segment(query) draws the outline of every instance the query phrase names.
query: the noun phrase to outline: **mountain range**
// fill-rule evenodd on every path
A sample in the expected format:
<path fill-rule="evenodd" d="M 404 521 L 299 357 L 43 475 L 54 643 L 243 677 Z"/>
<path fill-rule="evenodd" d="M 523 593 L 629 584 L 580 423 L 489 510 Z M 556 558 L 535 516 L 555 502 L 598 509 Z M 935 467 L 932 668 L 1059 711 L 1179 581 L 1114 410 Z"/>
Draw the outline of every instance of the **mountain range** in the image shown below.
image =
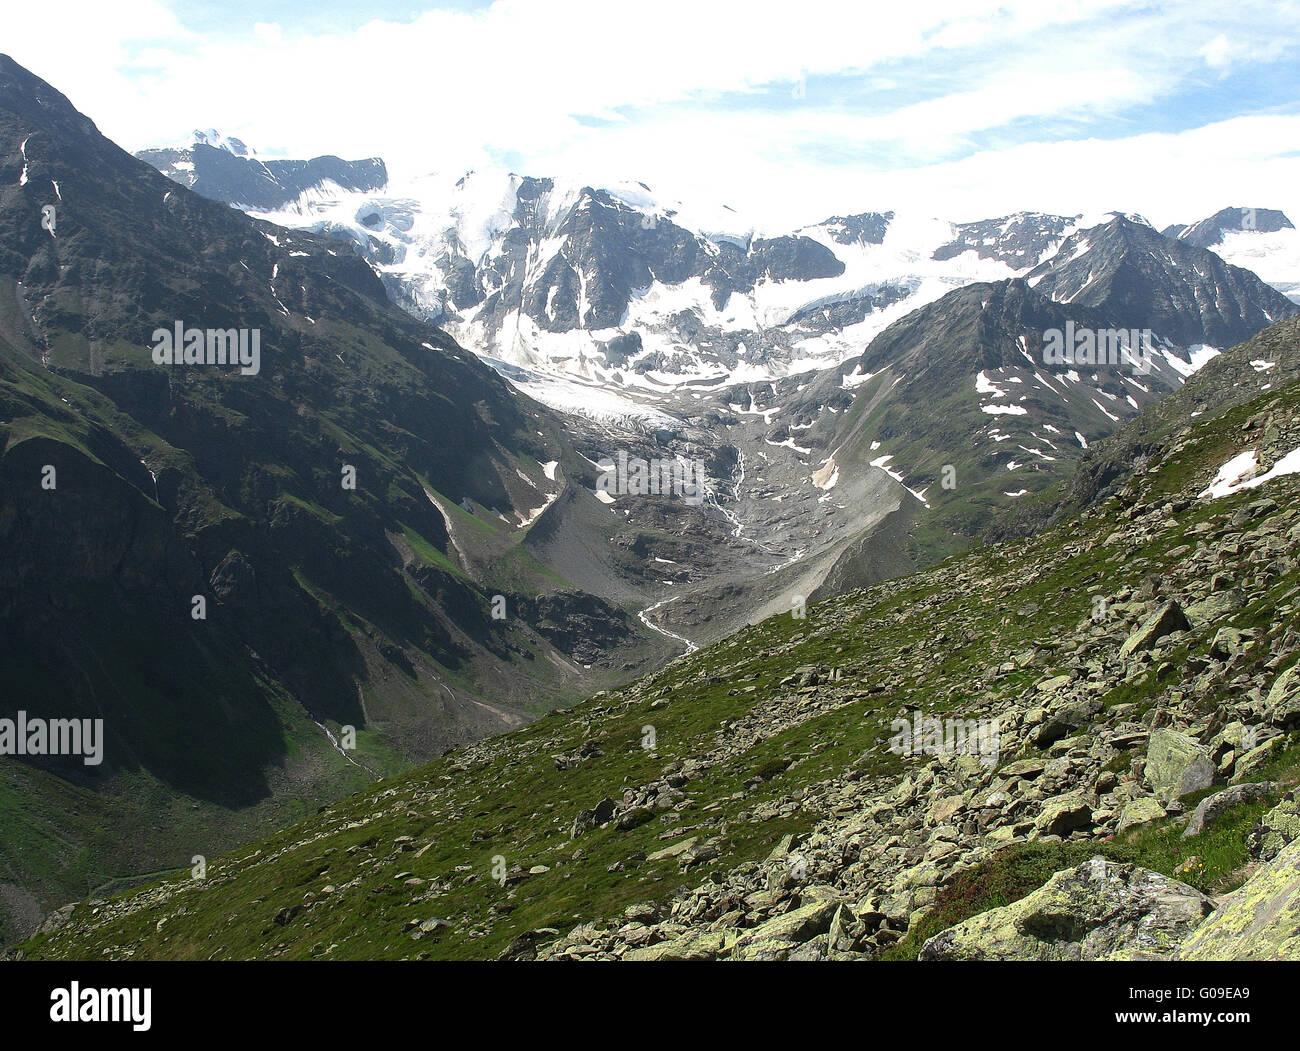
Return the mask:
<path fill-rule="evenodd" d="M 44 925 L 34 956 L 127 945 L 148 956 L 178 951 L 134 928 L 177 891 L 152 889 L 86 926 L 59 902 L 102 895 L 284 828 L 264 856 L 310 859 L 327 838 L 353 858 L 325 890 L 242 861 L 218 870 L 222 916 L 240 912 L 266 879 L 308 901 L 361 885 L 385 866 L 366 827 L 383 817 L 397 855 L 431 850 L 408 810 L 447 831 L 422 867 L 385 879 L 345 940 L 345 954 L 406 955 L 413 928 L 442 954 L 619 955 L 694 934 L 670 915 L 727 919 L 715 957 L 786 912 L 833 900 L 852 936 L 817 930 L 818 951 L 877 955 L 921 930 L 917 898 L 880 915 L 855 898 L 866 870 L 820 871 L 817 898 L 796 891 L 735 913 L 775 835 L 820 848 L 844 830 L 812 830 L 810 805 L 893 806 L 843 785 L 837 772 L 871 742 L 835 721 L 866 699 L 873 718 L 919 705 L 926 690 L 953 700 L 973 673 L 1016 715 L 1018 762 L 1045 749 L 1029 704 L 1042 674 L 1091 684 L 1040 691 L 1063 711 L 1110 690 L 1118 707 L 1104 756 L 1076 740 L 1058 756 L 1082 779 L 1130 749 L 1113 741 L 1149 711 L 1215 750 L 1224 721 L 1163 694 L 1169 673 L 1142 665 L 1143 680 L 1110 659 L 1171 589 L 1135 577 L 1104 640 L 1079 627 L 1070 654 L 1040 646 L 1007 597 L 1044 574 L 1077 605 L 1095 577 L 1044 550 L 1080 553 L 1070 531 L 1084 528 L 1106 558 L 1129 543 L 1169 573 L 1160 536 L 1200 537 L 1195 488 L 1253 420 L 1257 475 L 1286 460 L 1299 284 L 1279 278 L 1294 229 L 1280 211 L 1236 209 L 1161 234 L 1139 215 L 1017 215 L 960 223 L 887 211 L 838 216 L 789 232 L 758 231 L 730 209 L 662 199 L 638 182 L 605 187 L 493 172 L 391 186 L 383 160 L 274 160 L 211 129 L 182 146 L 126 155 L 52 87 L 0 55 L 0 621 L 0 669 L 12 685 L 0 717 L 103 719 L 105 762 L 0 755 L 0 934 L 12 941 Z M 601 846 L 581 868 L 580 913 L 596 941 L 560 940 L 551 890 L 481 916 L 461 886 L 482 881 L 469 845 L 505 844 L 507 890 L 564 867 L 556 852 L 594 828 Z M 958 831 L 951 863 L 983 863 L 962 837 L 1001 827 L 999 845 L 1101 839 L 1148 783 L 1118 770 L 1109 789 L 1089 780 L 1091 825 L 1059 829 L 1028 805 Z M 680 856 L 730 889 L 702 907 L 656 894 L 626 946 L 609 910 L 649 902 L 641 865 Z M 610 483 L 615 462 L 699 468 L 698 500 Z M 274 951 L 246 930 L 225 943 L 233 954 L 331 955 L 313 920 Z M 949 669 L 932 609 L 956 632 L 1013 624 Z M 408 924 L 409 893 L 421 903 L 451 894 L 461 920 Z M 1227 669 L 1266 693 L 1275 670 L 1259 647 Z M 849 783 L 893 792 L 903 766 L 881 756 Z M 1250 602 L 1290 607 L 1280 581 L 1250 576 Z M 1260 544 L 1290 524 L 1277 507 L 1255 512 Z M 1259 251 L 1283 261 L 1268 280 L 1232 262 Z M 1263 631 L 1222 609 L 1188 623 Z M 628 718 L 667 736 L 657 745 L 624 741 Z M 1201 577 L 1178 579 L 1182 605 L 1207 602 Z M 189 935 L 211 939 L 206 910 L 185 905 Z M 287 927 L 304 904 L 278 898 L 273 927 Z M 365 787 L 433 761 L 403 788 Z M 1271 702 L 1252 715 L 1289 734 Z M 1026 548 L 1051 571 L 1004 554 Z"/>

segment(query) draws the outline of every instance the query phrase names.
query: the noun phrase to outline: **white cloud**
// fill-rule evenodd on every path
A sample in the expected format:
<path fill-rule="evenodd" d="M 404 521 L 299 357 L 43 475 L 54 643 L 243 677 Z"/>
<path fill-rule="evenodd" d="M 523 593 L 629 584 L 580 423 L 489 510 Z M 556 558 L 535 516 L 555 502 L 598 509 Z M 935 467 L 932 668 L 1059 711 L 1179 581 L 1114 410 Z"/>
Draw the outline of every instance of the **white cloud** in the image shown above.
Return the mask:
<path fill-rule="evenodd" d="M 264 42 L 271 44 L 277 44 L 281 42 L 284 31 L 279 23 L 270 23 L 256 22 L 253 26 L 254 35 Z"/>
<path fill-rule="evenodd" d="M 6 16 L 5 48 L 65 93 L 128 150 L 175 140 L 195 127 L 211 127 L 279 155 L 384 156 L 394 173 L 486 167 L 506 155 L 520 171 L 591 179 L 642 178 L 658 190 L 731 201 L 768 226 L 815 220 L 835 211 L 914 207 L 966 219 L 1027 206 L 1070 212 L 1119 208 L 1174 222 L 1235 202 L 1284 207 L 1294 196 L 1296 160 L 1270 144 L 1296 141 L 1296 117 L 1242 117 L 1179 133 L 1147 135 L 1127 120 L 1134 109 L 1161 103 L 1188 78 L 1285 55 L 1300 41 L 1296 3 L 1238 0 L 1229 13 L 1207 0 L 1165 8 L 1139 0 L 939 0 L 882 7 L 849 0 L 662 0 L 652 8 L 593 0 L 499 0 L 480 12 L 431 10 L 406 23 L 370 21 L 355 31 L 305 35 L 288 22 L 233 25 L 222 35 L 189 33 L 158 0 L 125 0 L 113 5 L 52 0 Z"/>

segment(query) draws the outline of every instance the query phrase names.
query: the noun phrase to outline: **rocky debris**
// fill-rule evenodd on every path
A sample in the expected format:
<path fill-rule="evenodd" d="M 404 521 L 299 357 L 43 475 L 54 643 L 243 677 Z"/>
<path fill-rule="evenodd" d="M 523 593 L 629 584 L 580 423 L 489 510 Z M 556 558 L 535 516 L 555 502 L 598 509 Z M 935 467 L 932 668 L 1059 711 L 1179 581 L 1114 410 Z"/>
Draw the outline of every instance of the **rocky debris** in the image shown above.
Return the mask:
<path fill-rule="evenodd" d="M 1220 816 L 1225 812 L 1244 803 L 1273 793 L 1278 786 L 1268 782 L 1244 784 L 1228 788 L 1205 798 L 1199 803 L 1182 835 L 1186 839 L 1200 834 Z"/>
<path fill-rule="evenodd" d="M 1103 960 L 1123 958 L 1136 953 L 1159 957 L 1168 956 L 1213 909 L 1213 900 L 1183 883 L 1133 865 L 1116 865 L 1098 857 L 1052 876 L 1044 886 L 1016 903 L 980 914 L 925 941 L 919 959 L 928 960 Z"/>
<path fill-rule="evenodd" d="M 1241 888 L 1224 898 L 1215 911 L 1180 946 L 1174 957 L 1179 960 L 1272 961 L 1300 959 L 1300 840 L 1293 840 L 1288 846 L 1249 879 Z"/>

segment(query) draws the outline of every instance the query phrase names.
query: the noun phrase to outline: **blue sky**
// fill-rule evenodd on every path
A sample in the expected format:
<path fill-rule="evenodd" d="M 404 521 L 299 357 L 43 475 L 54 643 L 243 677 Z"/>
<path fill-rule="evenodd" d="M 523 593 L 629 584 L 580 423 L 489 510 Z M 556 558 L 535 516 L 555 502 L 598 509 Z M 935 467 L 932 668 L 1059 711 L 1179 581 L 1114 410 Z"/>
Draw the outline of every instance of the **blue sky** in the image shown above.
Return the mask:
<path fill-rule="evenodd" d="M 126 149 L 183 141 L 194 127 L 215 127 L 272 155 L 382 155 L 396 175 L 497 166 L 589 180 L 639 179 L 666 193 L 730 203 L 775 229 L 850 211 L 911 209 L 967 220 L 1026 207 L 1072 213 L 1117 209 L 1144 213 L 1158 224 L 1193 219 L 1227 205 L 1300 208 L 1300 9 L 1294 0 L 1158 3 L 1117 0 L 914 0 L 905 5 L 829 0 L 665 0 L 643 6 L 583 0 L 320 3 L 176 0 L 50 0 L 7 17 L 5 49 L 56 86 Z"/>

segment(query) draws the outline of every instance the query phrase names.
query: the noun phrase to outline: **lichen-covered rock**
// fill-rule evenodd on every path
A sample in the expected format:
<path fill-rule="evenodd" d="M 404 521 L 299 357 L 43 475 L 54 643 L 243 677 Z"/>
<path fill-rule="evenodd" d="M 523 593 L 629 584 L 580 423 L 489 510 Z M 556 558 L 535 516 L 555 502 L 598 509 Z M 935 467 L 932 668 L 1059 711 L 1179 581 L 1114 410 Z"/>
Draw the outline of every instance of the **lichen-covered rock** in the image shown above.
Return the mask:
<path fill-rule="evenodd" d="M 1237 891 L 1227 896 L 1213 913 L 1180 947 L 1174 958 L 1181 960 L 1260 961 L 1300 960 L 1300 840 L 1295 840 Z"/>
<path fill-rule="evenodd" d="M 1119 657 L 1124 660 L 1134 653 L 1152 649 L 1158 640 L 1176 631 L 1187 630 L 1192 626 L 1178 603 L 1171 600 L 1160 607 L 1129 637 L 1121 647 Z"/>
<path fill-rule="evenodd" d="M 1167 811 L 1154 796 L 1141 796 L 1126 803 L 1121 813 L 1116 829 L 1117 834 L 1124 831 L 1130 827 L 1161 819 L 1167 816 Z"/>
<path fill-rule="evenodd" d="M 1175 799 L 1212 786 L 1217 770 L 1207 750 L 1196 741 L 1186 735 L 1167 728 L 1161 728 L 1152 732 L 1149 740 L 1145 773 L 1148 785 L 1156 796 L 1163 800 Z"/>
<path fill-rule="evenodd" d="M 1295 664 L 1281 674 L 1270 689 L 1265 702 L 1265 717 L 1274 726 L 1285 729 L 1291 728 L 1300 722 L 1300 664 Z"/>
<path fill-rule="evenodd" d="M 1266 814 L 1250 833 L 1249 848 L 1252 855 L 1262 861 L 1271 861 L 1290 843 L 1300 838 L 1300 802 L 1292 792 L 1290 798 L 1283 801 Z"/>
<path fill-rule="evenodd" d="M 923 960 L 1105 960 L 1139 953 L 1149 957 L 1168 957 L 1214 908 L 1212 900 L 1190 886 L 1134 865 L 1115 864 L 1096 856 L 1082 865 L 1054 874 L 1043 887 L 1015 903 L 975 916 L 927 940 L 919 956 Z"/>
<path fill-rule="evenodd" d="M 750 931 L 743 932 L 732 949 L 730 958 L 734 960 L 786 960 L 793 949 L 829 931 L 836 914 L 843 906 L 831 900 L 820 900 L 802 906 L 766 922 Z"/>
<path fill-rule="evenodd" d="M 736 941 L 736 931 L 705 932 L 693 931 L 679 937 L 646 947 L 632 949 L 622 956 L 622 960 L 643 962 L 664 961 L 689 961 L 712 960 L 724 955 L 730 943 Z"/>
<path fill-rule="evenodd" d="M 1071 832 L 1092 827 L 1093 821 L 1093 811 L 1079 795 L 1065 795 L 1048 800 L 1044 805 L 1037 826 L 1042 833 L 1049 835 L 1068 836 Z"/>

